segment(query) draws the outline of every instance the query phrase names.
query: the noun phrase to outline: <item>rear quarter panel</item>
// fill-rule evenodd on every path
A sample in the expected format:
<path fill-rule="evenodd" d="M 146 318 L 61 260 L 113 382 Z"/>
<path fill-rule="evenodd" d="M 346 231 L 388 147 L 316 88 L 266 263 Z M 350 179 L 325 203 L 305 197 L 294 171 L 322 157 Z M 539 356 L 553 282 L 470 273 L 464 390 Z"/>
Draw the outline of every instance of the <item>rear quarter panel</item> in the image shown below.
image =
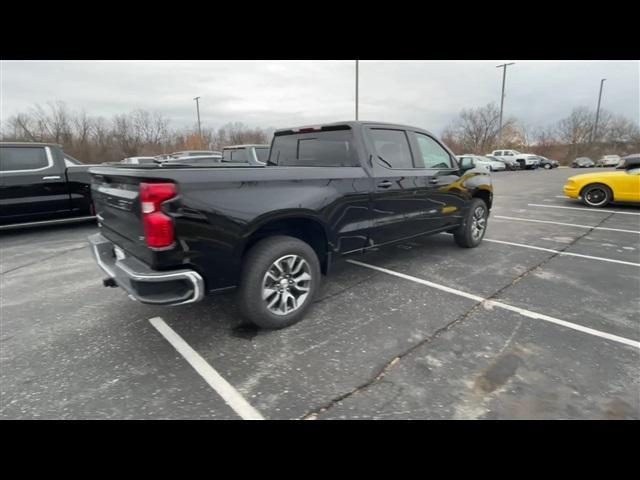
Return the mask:
<path fill-rule="evenodd" d="M 178 197 L 164 204 L 164 210 L 174 218 L 176 241 L 174 249 L 154 253 L 153 268 L 164 269 L 188 266 L 201 273 L 206 280 L 208 291 L 217 290 L 237 285 L 244 251 L 252 234 L 271 221 L 295 218 L 311 219 L 321 225 L 325 233 L 330 251 L 338 252 L 365 246 L 367 236 L 363 234 L 370 226 L 369 197 L 372 180 L 361 167 L 320 168 L 316 167 L 256 167 L 255 169 L 238 171 L 233 169 L 179 170 L 163 173 L 178 183 Z"/>

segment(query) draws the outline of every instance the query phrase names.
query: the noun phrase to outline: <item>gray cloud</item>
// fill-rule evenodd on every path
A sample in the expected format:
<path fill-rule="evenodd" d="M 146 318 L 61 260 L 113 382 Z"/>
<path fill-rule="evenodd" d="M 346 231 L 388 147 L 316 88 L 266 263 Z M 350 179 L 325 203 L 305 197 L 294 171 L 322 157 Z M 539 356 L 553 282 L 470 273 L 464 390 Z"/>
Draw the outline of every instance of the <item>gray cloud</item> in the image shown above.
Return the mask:
<path fill-rule="evenodd" d="M 192 126 L 195 121 L 194 96 L 201 96 L 201 114 L 204 127 L 217 127 L 230 121 L 241 121 L 251 126 L 276 127 L 352 119 L 354 114 L 354 61 L 2 61 L 0 67 L 0 116 L 3 120 L 38 103 L 61 100 L 74 109 L 83 109 L 92 115 L 109 116 L 139 108 L 160 112 L 171 119 L 173 127 Z M 501 70 L 494 67 L 503 61 L 361 61 L 360 66 L 360 118 L 413 124 L 438 133 L 463 109 L 500 101 Z M 602 107 L 640 123 L 640 63 L 636 61 L 556 61 L 550 62 L 518 61 L 508 69 L 505 115 L 514 116 L 532 126 L 548 125 L 567 115 L 573 107 L 585 105 L 595 109 L 600 78 L 606 78 Z"/>

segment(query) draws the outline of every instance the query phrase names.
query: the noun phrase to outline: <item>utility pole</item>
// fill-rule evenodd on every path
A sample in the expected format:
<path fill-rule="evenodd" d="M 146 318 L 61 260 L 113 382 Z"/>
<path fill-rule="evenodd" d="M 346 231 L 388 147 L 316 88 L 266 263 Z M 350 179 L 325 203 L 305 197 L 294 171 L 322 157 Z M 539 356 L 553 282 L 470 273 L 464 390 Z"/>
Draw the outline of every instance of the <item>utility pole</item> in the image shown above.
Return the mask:
<path fill-rule="evenodd" d="M 591 143 L 595 140 L 597 140 L 597 132 L 599 117 L 599 113 L 600 109 L 602 92 L 603 88 L 603 84 L 606 79 L 601 79 L 599 94 L 599 98 L 598 99 L 596 116 L 594 128 L 592 131 L 590 142 Z"/>
<path fill-rule="evenodd" d="M 202 149 L 202 139 L 201 122 L 199 108 L 199 100 L 200 96 L 193 98 L 196 102 L 197 110 L 198 128 L 199 134 L 199 142 Z"/>
<path fill-rule="evenodd" d="M 506 70 L 507 66 L 515 64 L 515 62 L 511 62 L 513 63 L 508 63 L 496 66 L 496 68 L 503 68 L 502 92 L 501 98 L 500 115 L 499 126 L 498 139 L 498 143 L 497 147 L 501 149 L 502 135 L 503 109 L 505 93 Z"/>
<path fill-rule="evenodd" d="M 359 90 L 359 62 L 360 61 L 356 60 L 356 66 L 355 64 L 356 69 L 356 73 L 355 96 L 355 120 L 358 121 L 358 112 Z"/>

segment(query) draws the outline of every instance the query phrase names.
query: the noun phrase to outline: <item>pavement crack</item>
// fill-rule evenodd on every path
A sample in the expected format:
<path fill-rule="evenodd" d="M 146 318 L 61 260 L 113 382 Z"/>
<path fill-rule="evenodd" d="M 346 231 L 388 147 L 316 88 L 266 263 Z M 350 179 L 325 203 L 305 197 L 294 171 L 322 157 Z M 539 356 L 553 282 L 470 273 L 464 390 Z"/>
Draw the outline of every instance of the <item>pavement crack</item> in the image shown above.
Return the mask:
<path fill-rule="evenodd" d="M 34 265 L 48 260 L 67 253 L 74 251 L 85 249 L 86 245 L 80 247 L 72 248 L 57 252 L 51 255 L 38 260 L 21 265 L 0 272 L 0 274 L 5 275 L 26 267 Z"/>
<path fill-rule="evenodd" d="M 375 375 L 363 383 L 351 390 L 334 398 L 321 407 L 304 415 L 299 419 L 306 420 L 314 420 L 341 402 L 369 388 L 381 380 L 387 373 L 392 368 L 403 358 L 423 346 L 431 342 L 447 331 L 461 323 L 489 300 L 495 299 L 505 291 L 518 283 L 530 273 L 541 267 L 591 233 L 615 214 L 611 213 L 585 232 L 577 237 L 563 248 L 552 254 L 520 274 L 507 284 L 500 288 L 480 302 L 477 302 L 471 307 L 456 318 L 442 327 L 438 329 L 431 335 L 426 337 L 398 355 L 395 356 L 388 361 L 379 369 Z M 518 326 L 514 332 L 514 337 L 519 327 Z M 366 279 L 359 283 L 366 281 Z"/>
<path fill-rule="evenodd" d="M 323 406 L 302 416 L 301 419 L 306 420 L 312 420 L 318 418 L 318 416 L 325 413 L 337 404 L 348 398 L 365 390 L 383 379 L 389 370 L 399 363 L 402 358 L 410 354 L 417 349 L 439 337 L 443 333 L 447 331 L 465 319 L 476 309 L 483 303 L 479 301 L 462 314 L 444 326 L 438 329 L 431 335 L 424 338 L 387 362 L 379 369 L 375 375 L 365 382 L 348 392 L 336 397 Z"/>
<path fill-rule="evenodd" d="M 540 262 L 527 269 L 527 270 L 515 277 L 511 282 L 494 293 L 487 299 L 490 299 L 515 285 L 532 272 L 540 268 L 553 259 L 565 252 L 579 241 L 591 233 L 614 215 L 615 211 L 605 217 L 594 226 L 590 227 L 585 233 L 579 235 L 573 240 L 562 248 L 560 248 Z"/>

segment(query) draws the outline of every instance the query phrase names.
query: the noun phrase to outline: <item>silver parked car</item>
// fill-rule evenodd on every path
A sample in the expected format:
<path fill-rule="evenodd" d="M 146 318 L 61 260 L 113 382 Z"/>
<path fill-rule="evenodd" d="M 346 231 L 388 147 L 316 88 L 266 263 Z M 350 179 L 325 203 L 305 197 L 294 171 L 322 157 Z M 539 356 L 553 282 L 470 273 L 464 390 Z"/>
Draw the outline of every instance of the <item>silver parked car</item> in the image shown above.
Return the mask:
<path fill-rule="evenodd" d="M 509 158 L 507 157 L 499 158 L 492 155 L 485 155 L 485 157 L 491 160 L 500 162 L 504 164 L 507 170 L 513 171 L 514 170 L 520 170 L 521 166 L 519 162 L 514 159 Z"/>
<path fill-rule="evenodd" d="M 481 167 L 490 172 L 499 171 L 505 171 L 506 167 L 505 163 L 495 160 L 493 160 L 485 156 L 476 155 L 472 154 L 465 154 L 456 157 L 460 160 L 466 158 L 470 158 L 474 160 L 475 165 Z"/>
<path fill-rule="evenodd" d="M 617 166 L 620 162 L 621 158 L 619 155 L 604 155 L 604 156 L 597 160 L 596 163 L 596 167 L 613 167 Z"/>

